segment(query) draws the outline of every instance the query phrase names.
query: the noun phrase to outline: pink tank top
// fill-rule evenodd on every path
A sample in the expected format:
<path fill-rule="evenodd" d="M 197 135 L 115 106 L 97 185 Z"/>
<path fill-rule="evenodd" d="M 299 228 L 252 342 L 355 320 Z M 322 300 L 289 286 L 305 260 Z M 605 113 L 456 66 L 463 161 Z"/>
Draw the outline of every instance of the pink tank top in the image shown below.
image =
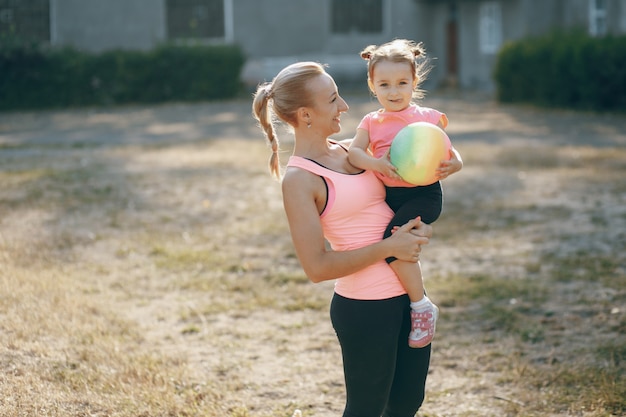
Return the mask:
<path fill-rule="evenodd" d="M 385 202 L 385 188 L 372 172 L 367 171 L 357 174 L 347 174 L 333 171 L 303 157 L 291 156 L 287 167 L 296 167 L 311 172 L 324 178 L 328 188 L 327 204 L 320 217 L 325 237 L 333 250 L 340 251 L 360 248 L 381 240 L 385 229 L 394 214 Z M 342 296 L 353 299 L 371 300 L 391 298 L 406 293 L 396 275 L 385 261 L 381 260 L 358 272 L 338 278 L 335 283 L 335 292 Z"/>
<path fill-rule="evenodd" d="M 440 121 L 445 129 L 447 126 L 448 120 L 445 114 L 437 110 L 413 104 L 404 110 L 396 112 L 389 112 L 381 110 L 375 111 L 368 114 L 363 118 L 357 128 L 368 130 L 370 144 L 370 148 L 374 157 L 379 158 L 389 149 L 395 136 L 401 129 L 409 124 L 416 122 L 427 122 L 437 125 Z M 397 180 L 383 175 L 377 172 L 377 176 L 388 186 L 393 187 L 414 187 L 414 185 L 401 180 Z"/>

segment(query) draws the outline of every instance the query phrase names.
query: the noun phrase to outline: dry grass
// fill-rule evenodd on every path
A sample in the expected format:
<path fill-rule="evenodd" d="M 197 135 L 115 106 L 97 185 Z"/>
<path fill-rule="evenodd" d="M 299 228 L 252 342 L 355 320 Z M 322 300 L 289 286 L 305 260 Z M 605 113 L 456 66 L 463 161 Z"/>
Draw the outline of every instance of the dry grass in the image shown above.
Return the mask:
<path fill-rule="evenodd" d="M 249 102 L 0 115 L 0 416 L 150 416 L 285 417 L 300 407 L 305 417 L 339 416 L 344 396 L 339 351 L 327 316 L 332 283 L 313 285 L 304 277 L 291 246 L 282 210 L 279 185 L 266 173 L 268 152 L 249 116 Z M 465 157 L 465 170 L 446 181 L 445 212 L 435 226 L 436 237 L 422 257 L 429 293 L 443 310 L 434 347 L 426 401 L 419 417 L 504 416 L 616 416 L 626 414 L 626 126 L 623 116 L 538 111 L 441 97 L 427 103 L 449 113 L 451 137 Z M 351 114 L 343 119 L 346 137 L 372 103 L 354 96 Z M 285 160 L 290 142 L 284 134 Z"/>

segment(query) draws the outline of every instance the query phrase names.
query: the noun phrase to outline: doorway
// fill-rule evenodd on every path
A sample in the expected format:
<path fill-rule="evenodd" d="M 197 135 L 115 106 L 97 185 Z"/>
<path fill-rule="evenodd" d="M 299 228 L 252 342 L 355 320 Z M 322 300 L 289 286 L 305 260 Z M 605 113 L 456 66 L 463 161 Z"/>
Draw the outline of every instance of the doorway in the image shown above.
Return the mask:
<path fill-rule="evenodd" d="M 456 88 L 458 87 L 458 9 L 457 2 L 454 1 L 449 3 L 448 8 L 448 15 L 446 25 L 446 74 L 444 83 L 447 87 Z"/>

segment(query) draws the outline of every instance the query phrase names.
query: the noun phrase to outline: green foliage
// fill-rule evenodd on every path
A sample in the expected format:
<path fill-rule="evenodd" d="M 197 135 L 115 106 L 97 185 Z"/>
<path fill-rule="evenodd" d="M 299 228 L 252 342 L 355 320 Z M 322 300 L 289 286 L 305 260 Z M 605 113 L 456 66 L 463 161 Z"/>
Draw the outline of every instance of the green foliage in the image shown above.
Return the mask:
<path fill-rule="evenodd" d="M 0 110 L 30 109 L 135 103 L 155 103 L 169 101 L 194 101 L 232 98 L 239 92 L 239 75 L 245 61 L 242 51 L 237 46 L 186 46 L 164 45 L 147 52 L 139 51 L 116 50 L 95 54 L 80 52 L 71 48 L 46 48 L 39 45 L 3 39 L 0 44 Z"/>
<path fill-rule="evenodd" d="M 579 30 L 567 32 L 554 32 L 544 36 L 527 38 L 506 44 L 499 53 L 494 72 L 494 78 L 496 82 L 498 99 L 503 102 L 525 102 L 544 106 L 593 110 L 626 110 L 626 62 L 626 36 L 608 36 L 600 38 L 594 38 Z"/>

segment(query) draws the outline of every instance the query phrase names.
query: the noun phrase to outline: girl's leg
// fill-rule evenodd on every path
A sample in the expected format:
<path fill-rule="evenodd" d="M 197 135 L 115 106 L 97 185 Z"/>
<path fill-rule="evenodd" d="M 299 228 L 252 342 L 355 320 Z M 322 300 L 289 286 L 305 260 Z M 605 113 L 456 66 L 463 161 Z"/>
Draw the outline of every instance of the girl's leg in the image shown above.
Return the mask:
<path fill-rule="evenodd" d="M 331 303 L 330 316 L 341 347 L 347 396 L 343 417 L 380 417 L 387 404 L 394 383 L 394 377 L 398 370 L 398 351 L 403 352 L 403 348 L 410 350 L 406 345 L 406 335 L 409 331 L 410 324 L 408 320 L 408 296 L 402 296 L 384 300 L 353 300 L 335 294 Z M 414 374 L 412 385 L 414 390 L 421 385 Z M 417 368 L 411 361 L 403 360 L 403 366 Z M 420 393 L 413 392 L 412 397 Z M 398 346 L 401 340 L 403 346 Z"/>
<path fill-rule="evenodd" d="M 398 187 L 386 187 L 386 202 L 394 212 L 394 215 L 387 227 L 384 233 L 383 238 L 389 237 L 395 227 L 400 227 L 409 221 L 419 216 L 423 222 L 430 224 L 434 222 L 439 216 L 442 210 L 443 196 L 441 186 L 439 182 L 427 186 L 410 188 Z M 391 257 L 386 259 L 389 264 L 396 259 Z"/>
<path fill-rule="evenodd" d="M 409 262 L 405 262 L 398 260 L 389 264 L 398 277 L 410 297 L 411 316 L 412 322 L 411 330 L 408 336 L 408 345 L 413 348 L 421 348 L 431 343 L 434 337 L 439 310 L 437 306 L 425 295 L 419 262 L 414 264 Z"/>
<path fill-rule="evenodd" d="M 415 263 L 396 260 L 389 264 L 396 274 L 409 296 L 411 302 L 417 302 L 423 299 L 425 290 L 423 284 L 421 266 L 419 262 Z"/>
<path fill-rule="evenodd" d="M 392 257 L 387 260 L 408 293 L 411 301 L 411 311 L 412 325 L 408 343 L 412 347 L 420 348 L 429 344 L 433 339 L 438 315 L 438 308 L 425 295 L 423 280 L 420 263 L 415 264 L 398 260 Z M 426 187 L 404 188 L 387 188 L 387 202 L 395 213 L 383 237 L 388 237 L 395 226 L 400 226 L 419 215 L 426 224 L 436 220 L 441 211 L 442 203 L 442 195 L 440 183 L 436 183 Z"/>
<path fill-rule="evenodd" d="M 410 220 L 415 218 L 419 215 L 425 223 L 430 224 L 437 220 L 441 213 L 443 204 L 443 193 L 440 182 L 435 183 L 427 186 L 408 188 L 400 187 L 386 187 L 386 202 L 398 217 L 391 221 L 395 223 L 404 220 L 404 223 L 394 225 L 400 226 Z"/>

